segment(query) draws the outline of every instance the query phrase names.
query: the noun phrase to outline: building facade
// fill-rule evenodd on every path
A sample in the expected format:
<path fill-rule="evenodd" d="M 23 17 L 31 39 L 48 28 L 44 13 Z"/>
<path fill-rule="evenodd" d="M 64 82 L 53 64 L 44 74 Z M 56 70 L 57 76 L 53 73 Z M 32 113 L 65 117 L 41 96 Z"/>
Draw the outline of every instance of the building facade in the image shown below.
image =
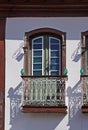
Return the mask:
<path fill-rule="evenodd" d="M 0 67 L 1 71 L 0 76 L 1 80 L 0 81 L 1 86 L 0 89 L 0 94 L 1 98 L 0 103 L 0 130 L 37 130 L 41 129 L 52 130 L 60 130 L 58 129 L 67 130 L 71 130 L 75 129 L 82 130 L 87 130 L 88 124 L 88 101 L 87 66 L 88 48 L 87 44 L 88 32 L 88 11 L 87 7 L 88 5 L 87 1 L 63 1 L 65 2 L 59 1 L 50 1 L 45 1 L 9 1 L 1 2 L 0 6 L 1 10 L 1 15 L 0 24 L 1 28 L 0 37 L 0 59 L 1 57 Z"/>

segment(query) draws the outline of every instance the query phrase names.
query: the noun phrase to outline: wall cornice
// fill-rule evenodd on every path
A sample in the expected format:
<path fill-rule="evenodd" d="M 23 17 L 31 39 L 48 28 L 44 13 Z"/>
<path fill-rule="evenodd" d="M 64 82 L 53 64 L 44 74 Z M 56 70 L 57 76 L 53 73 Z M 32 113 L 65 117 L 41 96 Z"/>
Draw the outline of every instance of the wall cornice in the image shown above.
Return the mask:
<path fill-rule="evenodd" d="M 31 4 L 25 3 L 10 3 L 6 2 L 8 3 L 0 3 L 0 16 L 3 17 L 32 17 L 30 16 L 35 17 L 64 17 L 62 16 L 66 17 L 64 16 L 69 17 L 78 17 L 83 16 L 81 17 L 85 16 L 84 17 L 88 16 L 88 2 L 74 3 L 58 3 L 60 4 L 55 3 L 51 4 L 53 3 L 50 4 L 50 3 L 45 4 L 47 3 L 29 3 Z"/>

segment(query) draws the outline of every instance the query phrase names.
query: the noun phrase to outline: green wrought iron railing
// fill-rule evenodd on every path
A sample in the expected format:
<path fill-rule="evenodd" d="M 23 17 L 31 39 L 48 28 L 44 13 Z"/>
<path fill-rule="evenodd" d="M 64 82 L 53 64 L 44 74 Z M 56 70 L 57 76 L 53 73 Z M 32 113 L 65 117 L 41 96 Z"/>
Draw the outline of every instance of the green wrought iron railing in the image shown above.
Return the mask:
<path fill-rule="evenodd" d="M 42 106 L 52 106 L 50 107 L 55 106 L 65 106 L 65 87 L 67 76 L 22 76 L 23 82 L 23 106 L 39 106 L 37 107 Z"/>

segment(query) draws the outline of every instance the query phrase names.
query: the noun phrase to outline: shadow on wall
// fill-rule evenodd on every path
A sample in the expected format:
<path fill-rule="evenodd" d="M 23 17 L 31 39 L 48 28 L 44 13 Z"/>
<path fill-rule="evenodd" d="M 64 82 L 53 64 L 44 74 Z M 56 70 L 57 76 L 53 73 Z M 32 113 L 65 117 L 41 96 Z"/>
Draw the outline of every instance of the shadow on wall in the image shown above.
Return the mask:
<path fill-rule="evenodd" d="M 14 59 L 18 62 L 20 62 L 22 59 L 24 55 L 24 53 L 22 52 L 24 44 L 25 43 L 20 43 L 20 45 L 14 53 L 13 52 L 12 58 Z"/>
<path fill-rule="evenodd" d="M 21 81 L 15 89 L 14 89 L 11 87 L 8 92 L 8 98 L 10 98 L 10 124 L 12 124 L 20 109 L 21 102 L 22 96 L 22 83 Z"/>
<path fill-rule="evenodd" d="M 20 82 L 14 90 L 12 87 L 11 87 L 8 92 L 8 97 L 10 100 L 10 124 L 11 128 L 8 130 L 55 130 L 55 129 L 60 123 L 63 119 L 65 116 L 64 114 L 54 113 L 25 113 L 21 112 L 21 108 L 22 92 L 22 82 Z"/>
<path fill-rule="evenodd" d="M 80 49 L 81 51 L 81 42 L 79 42 L 76 49 L 74 51 L 71 56 L 72 61 L 77 62 L 80 60 L 81 56 Z"/>
<path fill-rule="evenodd" d="M 69 113 L 68 118 L 68 124 L 67 125 L 69 126 L 69 130 L 73 130 L 76 129 L 74 130 L 81 129 L 81 121 L 82 117 L 80 116 L 82 116 L 81 112 L 82 98 L 81 85 L 81 81 L 79 80 L 75 86 L 73 88 L 69 87 L 68 87 L 67 91 L 68 101 L 68 115 Z"/>

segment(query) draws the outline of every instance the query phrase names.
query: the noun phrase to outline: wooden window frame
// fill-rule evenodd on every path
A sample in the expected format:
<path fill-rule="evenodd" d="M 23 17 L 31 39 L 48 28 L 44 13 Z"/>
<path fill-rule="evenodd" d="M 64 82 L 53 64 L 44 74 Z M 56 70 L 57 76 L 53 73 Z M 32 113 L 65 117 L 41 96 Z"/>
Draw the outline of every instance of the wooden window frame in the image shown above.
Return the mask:
<path fill-rule="evenodd" d="M 30 60 L 29 62 L 30 57 L 29 52 L 30 54 L 29 50 L 30 46 L 30 41 L 31 37 L 39 35 L 42 35 L 47 33 L 54 34 L 54 35 L 62 37 L 62 56 L 64 60 L 61 59 L 61 66 L 62 64 L 61 69 L 62 67 L 61 75 L 64 75 L 64 71 L 66 68 L 66 33 L 55 29 L 47 28 L 41 28 L 39 29 L 38 29 L 28 32 L 25 33 L 25 47 L 27 50 L 24 55 L 24 61 L 25 59 L 24 63 L 24 67 L 25 75 L 30 75 L 30 68 L 29 70 L 30 66 Z"/>

